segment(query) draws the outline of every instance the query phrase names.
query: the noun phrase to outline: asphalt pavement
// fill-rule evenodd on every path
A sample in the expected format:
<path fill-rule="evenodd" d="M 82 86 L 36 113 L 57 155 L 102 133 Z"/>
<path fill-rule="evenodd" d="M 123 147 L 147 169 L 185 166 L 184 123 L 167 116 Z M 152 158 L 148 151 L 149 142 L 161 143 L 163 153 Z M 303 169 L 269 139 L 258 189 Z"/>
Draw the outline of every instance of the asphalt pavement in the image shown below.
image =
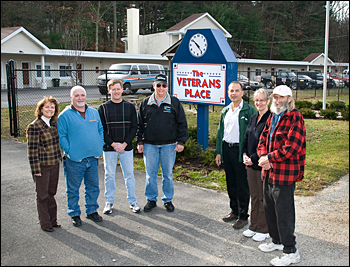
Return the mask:
<path fill-rule="evenodd" d="M 126 190 L 120 167 L 117 168 L 115 201 L 113 214 L 107 215 L 102 213 L 104 205 L 104 178 L 103 162 L 99 163 L 100 194 L 98 201 L 100 207 L 98 211 L 103 218 L 102 222 L 96 223 L 85 218 L 83 184 L 80 193 L 80 203 L 83 223 L 82 227 L 74 227 L 66 212 L 67 206 L 64 175 L 62 165 L 56 198 L 58 205 L 58 222 L 63 226 L 50 233 L 42 231 L 38 223 L 35 199 L 35 187 L 30 172 L 25 143 L 1 138 L 1 266 L 41 265 L 50 266 L 96 265 L 123 266 L 135 265 L 176 266 L 182 265 L 197 266 L 221 266 L 232 265 L 255 266 L 268 266 L 271 259 L 282 254 L 278 251 L 263 253 L 257 248 L 260 243 L 241 235 L 248 226 L 239 230 L 233 229 L 230 223 L 223 222 L 221 218 L 229 212 L 229 203 L 227 193 L 203 188 L 185 183 L 174 181 L 175 193 L 173 201 L 175 208 L 173 213 L 167 212 L 160 199 L 162 194 L 160 177 L 158 180 L 159 194 L 157 206 L 153 211 L 136 214 L 132 212 L 126 200 Z M 349 234 L 345 243 L 309 235 L 302 225 L 297 224 L 296 229 L 297 246 L 301 255 L 301 262 L 292 266 L 323 266 L 336 265 L 349 266 Z M 136 194 L 141 208 L 147 203 L 144 194 L 145 180 L 145 173 L 135 170 Z M 347 234 L 349 224 L 347 220 Z"/>

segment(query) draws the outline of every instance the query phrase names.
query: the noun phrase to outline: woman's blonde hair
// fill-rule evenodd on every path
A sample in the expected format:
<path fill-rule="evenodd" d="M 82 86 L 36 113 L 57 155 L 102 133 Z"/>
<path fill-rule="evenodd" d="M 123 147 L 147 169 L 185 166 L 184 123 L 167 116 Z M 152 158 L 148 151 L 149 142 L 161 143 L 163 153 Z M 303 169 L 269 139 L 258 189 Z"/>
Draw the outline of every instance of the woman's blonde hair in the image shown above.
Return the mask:
<path fill-rule="evenodd" d="M 56 121 L 58 117 L 59 111 L 59 104 L 57 100 L 51 96 L 47 97 L 44 96 L 37 104 L 34 114 L 35 116 L 40 117 L 43 115 L 42 110 L 43 106 L 48 102 L 53 103 L 55 106 L 55 110 L 54 114 L 51 119 L 51 120 Z"/>
<path fill-rule="evenodd" d="M 253 100 L 254 99 L 255 101 L 256 96 L 259 94 L 263 94 L 265 98 L 265 100 L 268 100 L 269 99 L 269 95 L 268 95 L 267 91 L 266 91 L 262 88 L 259 89 L 254 92 Z"/>

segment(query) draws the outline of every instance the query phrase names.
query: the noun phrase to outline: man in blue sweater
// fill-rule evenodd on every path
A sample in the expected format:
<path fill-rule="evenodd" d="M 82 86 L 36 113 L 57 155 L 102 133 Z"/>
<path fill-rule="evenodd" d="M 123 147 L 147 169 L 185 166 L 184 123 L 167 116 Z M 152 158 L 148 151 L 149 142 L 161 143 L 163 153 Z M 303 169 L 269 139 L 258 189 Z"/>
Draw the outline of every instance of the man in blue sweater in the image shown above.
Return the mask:
<path fill-rule="evenodd" d="M 103 129 L 99 114 L 96 109 L 89 107 L 86 103 L 86 90 L 81 86 L 73 86 L 70 92 L 71 105 L 67 106 L 60 114 L 57 123 L 60 147 L 64 151 L 63 164 L 64 172 L 66 180 L 68 209 L 67 210 L 68 215 L 72 218 L 73 225 L 77 227 L 81 226 L 82 222 L 80 218 L 81 213 L 79 203 L 79 189 L 83 180 L 85 187 L 85 210 L 88 218 L 96 222 L 102 221 L 102 217 L 98 215 L 97 210 L 99 207 L 97 201 L 99 194 L 98 159 L 102 154 L 102 150 L 104 142 Z"/>

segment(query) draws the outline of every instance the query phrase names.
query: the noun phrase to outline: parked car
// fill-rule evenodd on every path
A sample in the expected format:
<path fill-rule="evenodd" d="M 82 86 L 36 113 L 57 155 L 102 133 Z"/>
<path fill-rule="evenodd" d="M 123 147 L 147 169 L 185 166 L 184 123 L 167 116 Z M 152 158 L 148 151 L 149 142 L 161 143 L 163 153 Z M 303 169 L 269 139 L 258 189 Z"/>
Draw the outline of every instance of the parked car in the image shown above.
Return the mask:
<path fill-rule="evenodd" d="M 342 76 L 337 73 L 331 72 L 327 74 L 335 81 L 336 85 L 336 87 L 342 88 L 345 87 L 345 83 L 342 78 Z"/>
<path fill-rule="evenodd" d="M 159 74 L 165 74 L 163 66 L 158 64 L 134 63 L 121 63 L 119 64 L 113 64 L 109 67 L 106 80 L 106 74 L 103 74 L 98 77 L 98 84 L 99 92 L 103 95 L 107 95 L 107 89 L 106 85 L 109 80 L 114 78 L 122 81 L 124 90 L 125 92 L 129 92 L 136 93 L 138 89 L 149 89 L 153 90 L 152 84 L 153 84 L 155 76 Z"/>
<path fill-rule="evenodd" d="M 258 89 L 263 87 L 263 84 L 259 83 L 260 82 L 250 80 L 245 76 L 241 74 L 238 74 L 238 80 L 240 83 L 244 91 L 250 89 L 254 91 Z"/>
<path fill-rule="evenodd" d="M 313 71 L 301 71 L 297 72 L 297 75 L 306 75 L 315 80 L 316 80 L 316 89 L 322 89 L 323 87 L 323 81 L 324 77 L 322 73 L 321 72 Z M 334 88 L 336 87 L 336 83 L 335 82 L 332 78 L 328 77 L 327 80 L 327 88 Z"/>
<path fill-rule="evenodd" d="M 345 83 L 345 86 L 349 88 L 349 74 L 343 74 L 343 79 Z"/>
<path fill-rule="evenodd" d="M 311 89 L 315 88 L 317 82 L 310 77 L 306 75 L 304 75 L 300 74 L 302 75 L 297 75 L 298 89 Z"/>
<path fill-rule="evenodd" d="M 313 86 L 312 88 L 321 89 L 323 86 L 323 76 L 320 72 L 310 71 L 301 71 L 296 73 L 298 76 L 305 75 L 313 80 L 311 82 Z"/>

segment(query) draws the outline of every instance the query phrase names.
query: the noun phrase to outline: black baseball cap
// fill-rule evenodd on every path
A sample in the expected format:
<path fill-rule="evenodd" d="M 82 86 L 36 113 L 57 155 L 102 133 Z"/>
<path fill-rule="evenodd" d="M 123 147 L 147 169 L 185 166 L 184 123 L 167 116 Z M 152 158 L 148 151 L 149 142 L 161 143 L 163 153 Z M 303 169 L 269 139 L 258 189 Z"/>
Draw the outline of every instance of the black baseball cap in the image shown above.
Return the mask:
<path fill-rule="evenodd" d="M 161 83 L 167 84 L 167 76 L 163 74 L 160 74 L 156 76 L 154 80 L 154 81 L 156 84 Z"/>

